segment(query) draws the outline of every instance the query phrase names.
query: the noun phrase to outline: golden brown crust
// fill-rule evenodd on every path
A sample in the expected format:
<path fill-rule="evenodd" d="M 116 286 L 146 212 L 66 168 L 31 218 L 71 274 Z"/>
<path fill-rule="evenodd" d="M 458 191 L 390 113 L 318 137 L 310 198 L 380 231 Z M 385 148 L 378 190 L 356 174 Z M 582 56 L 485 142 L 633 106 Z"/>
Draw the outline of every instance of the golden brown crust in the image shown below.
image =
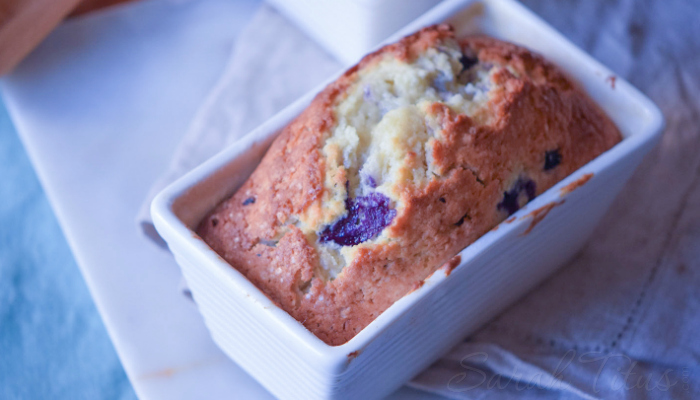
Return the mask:
<path fill-rule="evenodd" d="M 565 199 L 549 203 L 541 207 L 530 212 L 527 216 L 531 218 L 530 224 L 526 230 L 521 234 L 523 236 L 528 235 L 549 213 L 552 209 L 565 203 Z"/>
<path fill-rule="evenodd" d="M 564 196 L 570 193 L 579 188 L 589 181 L 594 175 L 593 173 L 586 173 L 575 181 L 572 182 L 560 189 L 560 195 Z"/>
<path fill-rule="evenodd" d="M 321 149 L 335 122 L 332 108 L 355 79 L 359 70 L 371 67 L 388 55 L 409 62 L 427 49 L 454 35 L 447 25 L 439 25 L 425 29 L 369 55 L 321 92 L 306 110 L 280 134 L 254 173 L 238 192 L 218 206 L 199 224 L 198 233 L 211 247 L 283 308 L 326 343 L 336 345 L 347 342 L 381 313 L 463 249 L 508 216 L 496 207 L 518 176 L 526 176 L 536 182 L 536 194 L 541 193 L 619 141 L 621 136 L 610 120 L 559 70 L 538 56 L 520 47 L 485 37 L 466 38 L 460 41 L 463 51 L 485 62 L 508 66 L 493 76 L 498 86 L 479 122 L 440 103 L 431 104 L 429 112 L 441 122 L 443 136 L 433 146 L 432 161 L 443 174 L 422 187 L 407 185 L 401 188 L 401 211 L 386 229 L 392 240 L 375 246 L 359 246 L 353 260 L 334 281 L 319 277 L 319 257 L 309 239 L 293 224 L 295 216 L 321 199 L 325 164 Z M 545 152 L 557 149 L 563 161 L 555 168 L 544 171 Z"/>

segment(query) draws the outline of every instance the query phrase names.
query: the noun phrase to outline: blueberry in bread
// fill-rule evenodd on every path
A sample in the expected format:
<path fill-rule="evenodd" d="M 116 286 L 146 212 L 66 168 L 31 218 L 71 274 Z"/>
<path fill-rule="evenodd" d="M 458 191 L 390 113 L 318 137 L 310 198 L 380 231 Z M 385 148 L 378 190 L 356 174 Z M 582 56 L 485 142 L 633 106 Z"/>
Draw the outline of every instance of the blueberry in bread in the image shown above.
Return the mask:
<path fill-rule="evenodd" d="M 618 130 L 600 109 L 556 67 L 524 48 L 487 37 L 456 38 L 450 26 L 440 25 L 427 28 L 370 54 L 319 93 L 306 110 L 283 130 L 247 182 L 231 197 L 220 204 L 203 219 L 196 232 L 222 257 L 324 342 L 335 346 L 346 342 L 450 258 L 535 197 L 621 140 Z"/>

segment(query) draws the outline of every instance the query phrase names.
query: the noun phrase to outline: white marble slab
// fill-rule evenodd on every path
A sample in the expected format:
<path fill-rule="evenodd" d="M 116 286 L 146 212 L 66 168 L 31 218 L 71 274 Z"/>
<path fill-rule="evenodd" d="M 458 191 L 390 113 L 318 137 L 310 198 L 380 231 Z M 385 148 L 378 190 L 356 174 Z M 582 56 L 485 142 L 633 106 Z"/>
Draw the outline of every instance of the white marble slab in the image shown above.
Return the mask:
<path fill-rule="evenodd" d="M 138 396 L 143 399 L 164 399 L 271 398 L 265 390 L 225 356 L 212 342 L 195 306 L 179 292 L 180 272 L 169 254 L 142 238 L 133 220 L 150 185 L 167 164 L 169 158 L 197 108 L 215 82 L 227 59 L 237 33 L 256 9 L 258 0 L 149 0 L 106 10 L 64 23 L 12 74 L 0 83 L 4 100 L 75 256 L 121 360 Z M 392 398 L 436 398 L 405 387 Z"/>

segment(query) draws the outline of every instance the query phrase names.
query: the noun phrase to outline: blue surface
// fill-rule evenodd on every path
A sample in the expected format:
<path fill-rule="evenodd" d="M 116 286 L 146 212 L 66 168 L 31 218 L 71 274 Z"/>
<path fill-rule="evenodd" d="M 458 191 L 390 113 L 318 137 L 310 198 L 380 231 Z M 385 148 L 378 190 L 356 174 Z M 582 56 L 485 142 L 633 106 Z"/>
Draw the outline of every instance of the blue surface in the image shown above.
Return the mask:
<path fill-rule="evenodd" d="M 128 380 L 65 239 L 4 106 L 0 100 L 0 399 L 136 399 L 135 394 Z"/>

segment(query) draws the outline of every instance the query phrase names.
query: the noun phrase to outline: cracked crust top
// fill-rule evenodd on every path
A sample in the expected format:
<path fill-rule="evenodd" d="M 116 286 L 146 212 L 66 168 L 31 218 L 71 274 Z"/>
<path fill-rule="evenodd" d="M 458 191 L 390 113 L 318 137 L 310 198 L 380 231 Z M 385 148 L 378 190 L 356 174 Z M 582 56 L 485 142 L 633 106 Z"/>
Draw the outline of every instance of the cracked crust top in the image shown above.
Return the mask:
<path fill-rule="evenodd" d="M 391 305 L 464 248 L 530 200 L 621 140 L 617 128 L 593 102 L 554 66 L 524 48 L 487 37 L 469 37 L 457 41 L 448 25 L 428 27 L 368 56 L 324 89 L 303 113 L 284 129 L 246 183 L 202 220 L 197 232 L 211 247 L 279 305 L 330 346 L 344 344 Z"/>

